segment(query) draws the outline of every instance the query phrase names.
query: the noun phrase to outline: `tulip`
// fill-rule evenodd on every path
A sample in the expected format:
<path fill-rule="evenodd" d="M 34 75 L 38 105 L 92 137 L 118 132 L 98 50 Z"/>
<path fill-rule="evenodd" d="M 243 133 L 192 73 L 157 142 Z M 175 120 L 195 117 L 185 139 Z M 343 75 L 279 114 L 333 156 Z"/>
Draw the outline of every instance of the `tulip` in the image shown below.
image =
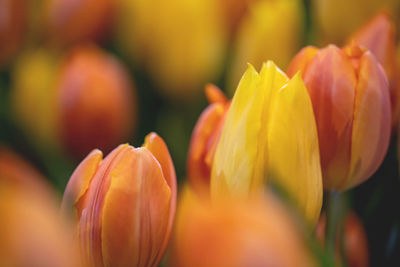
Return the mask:
<path fill-rule="evenodd" d="M 337 233 L 335 252 L 337 254 L 335 255 L 337 262 L 341 261 L 340 251 L 342 251 L 342 255 L 347 265 L 345 266 L 354 267 L 368 267 L 369 263 L 368 240 L 362 223 L 358 216 L 353 212 L 349 212 L 344 218 L 341 223 L 342 231 Z M 319 242 L 323 245 L 325 237 L 326 216 L 321 216 L 321 217 L 316 228 L 316 236 Z"/>
<path fill-rule="evenodd" d="M 333 45 L 329 46 L 320 50 L 314 47 L 306 47 L 294 58 L 287 71 L 289 76 L 301 70 L 304 82 L 308 90 L 313 106 L 318 132 L 324 188 L 331 190 L 345 190 L 353 187 L 367 180 L 377 169 L 383 160 L 389 145 L 391 120 L 389 89 L 387 79 L 383 69 L 371 52 L 362 49 L 357 46 L 351 46 L 340 49 Z"/>
<path fill-rule="evenodd" d="M 230 31 L 232 37 L 234 36 L 240 23 L 242 19 L 248 11 L 251 4 L 256 2 L 260 0 L 217 0 L 220 5 L 221 13 L 224 18 L 226 26 Z"/>
<path fill-rule="evenodd" d="M 60 137 L 65 147 L 74 155 L 78 157 L 83 156 L 96 147 L 108 152 L 117 144 L 126 140 L 130 137 L 136 123 L 135 104 L 135 96 L 129 75 L 121 64 L 113 57 L 105 53 L 98 48 L 89 45 L 76 47 L 65 59 L 61 66 L 56 85 L 58 96 L 58 106 L 60 114 Z"/>
<path fill-rule="evenodd" d="M 216 80 L 221 73 L 226 47 L 227 32 L 224 28 L 221 15 L 214 0 L 171 0 L 167 1 L 163 0 L 150 1 L 144 0 L 122 0 L 119 8 L 117 28 L 117 39 L 121 48 L 141 69 L 146 68 L 161 93 L 170 99 L 177 100 L 194 100 L 199 94 L 205 83 Z"/>
<path fill-rule="evenodd" d="M 1 13 L 0 18 L 0 40 L 1 44 L 0 55 L 0 67 L 6 65 L 19 49 L 21 45 L 24 38 L 26 27 L 27 6 L 26 5 L 25 0 L 2 0 L 0 3 L 0 7 Z"/>
<path fill-rule="evenodd" d="M 98 147 L 108 152 L 116 145 L 127 140 L 131 136 L 136 124 L 136 97 L 131 79 L 123 66 L 112 56 L 93 45 L 79 45 L 62 57 L 54 52 L 46 50 L 35 50 L 25 53 L 17 62 L 13 77 L 13 88 L 12 92 L 13 108 L 18 122 L 29 135 L 38 147 L 54 148 L 64 150 L 76 158 L 80 159 L 94 148 Z"/>
<path fill-rule="evenodd" d="M 65 191 L 62 204 L 63 214 L 72 211 L 77 221 L 77 238 L 80 243 L 84 266 L 157 266 L 162 257 L 168 242 L 174 218 L 177 192 L 175 171 L 166 145 L 160 137 L 153 133 L 147 136 L 143 147 L 135 148 L 126 144 L 118 147 L 111 152 L 106 158 L 102 159 L 102 152 L 94 150 L 84 159 L 71 176 Z"/>
<path fill-rule="evenodd" d="M 390 18 L 389 14 L 385 12 L 381 12 L 375 16 L 366 24 L 362 27 L 350 37 L 348 43 L 353 43 L 364 47 L 372 52 L 385 71 L 388 78 L 390 92 L 392 112 L 392 125 L 395 126 L 398 119 L 400 104 L 400 95 L 398 83 L 398 69 L 396 60 L 395 31 L 395 27 Z"/>
<path fill-rule="evenodd" d="M 63 46 L 75 44 L 81 41 L 96 40 L 104 39 L 106 33 L 109 31 L 112 24 L 112 21 L 115 4 L 113 0 L 82 0 L 78 1 L 62 0 L 48 0 L 44 6 L 43 25 L 47 39 L 54 45 L 59 46 Z"/>
<path fill-rule="evenodd" d="M 248 62 L 253 64 L 258 70 L 266 59 L 275 61 L 280 66 L 286 67 L 290 60 L 301 47 L 305 21 L 304 20 L 304 9 L 302 1 L 296 0 L 280 0 L 276 1 L 260 0 L 251 5 L 248 13 L 243 19 L 240 25 L 233 47 L 233 61 L 230 69 L 228 73 L 228 88 L 232 95 Z"/>
<path fill-rule="evenodd" d="M 317 39 L 324 44 L 333 43 L 342 45 L 349 35 L 353 32 L 375 14 L 378 10 L 383 8 L 389 11 L 393 12 L 393 16 L 400 6 L 400 2 L 397 0 L 383 0 L 379 1 L 373 0 L 313 0 L 311 3 L 311 8 L 313 23 L 316 28 Z"/>
<path fill-rule="evenodd" d="M 9 149 L 2 147 L 0 149 L 0 220 L 1 224 L 0 231 L 0 266 L 15 267 L 23 266 L 42 267 L 79 267 L 78 254 L 75 245 L 70 237 L 72 230 L 70 226 L 60 218 L 55 194 L 45 182 L 42 176 L 31 165 Z"/>
<path fill-rule="evenodd" d="M 224 201 L 212 203 L 198 197 L 188 189 L 181 198 L 177 216 L 172 248 L 173 266 L 182 267 L 234 267 L 257 266 L 311 266 L 315 265 L 297 226 L 281 203 L 269 194 L 262 198 L 255 198 L 244 202 Z"/>
<path fill-rule="evenodd" d="M 250 65 L 241 80 L 229 108 L 219 141 L 216 150 L 211 175 L 211 196 L 216 199 L 219 195 L 238 197 L 246 196 L 263 188 L 265 184 L 271 181 L 284 189 L 310 224 L 315 224 L 319 216 L 322 203 L 322 183 L 317 132 L 311 102 L 306 89 L 299 74 L 290 80 L 273 62 L 269 61 L 263 65 L 260 74 Z"/>
<path fill-rule="evenodd" d="M 226 113 L 229 107 L 230 103 L 222 92 L 215 85 L 207 85 L 205 92 L 210 104 L 202 113 L 199 118 L 193 131 L 190 143 L 188 155 L 187 166 L 188 177 L 193 187 L 197 190 L 205 191 L 209 188 L 212 164 L 214 159 L 215 150 L 219 140 L 224 122 Z"/>

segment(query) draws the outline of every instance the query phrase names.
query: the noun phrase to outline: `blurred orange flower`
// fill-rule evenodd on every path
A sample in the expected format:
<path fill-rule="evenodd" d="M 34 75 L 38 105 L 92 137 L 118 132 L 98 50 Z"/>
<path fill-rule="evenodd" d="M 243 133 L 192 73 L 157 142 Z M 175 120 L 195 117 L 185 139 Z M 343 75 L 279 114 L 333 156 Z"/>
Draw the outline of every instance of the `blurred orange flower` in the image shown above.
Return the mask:
<path fill-rule="evenodd" d="M 364 227 L 361 221 L 357 215 L 353 212 L 349 212 L 340 223 L 340 230 L 337 234 L 335 251 L 336 255 L 335 255 L 337 262 L 341 261 L 343 256 L 346 266 L 353 267 L 369 267 L 369 257 L 368 242 Z M 324 244 L 326 224 L 326 217 L 324 213 L 320 219 L 317 225 L 316 232 L 316 236 L 320 243 Z M 341 257 L 341 252 L 343 254 Z"/>
<path fill-rule="evenodd" d="M 205 91 L 209 104 L 209 105 L 202 113 L 199 118 L 193 131 L 190 143 L 187 161 L 187 171 L 188 177 L 193 187 L 198 191 L 209 191 L 211 170 L 214 158 L 216 147 L 218 143 L 224 123 L 226 113 L 230 106 L 230 102 L 220 90 L 219 88 L 213 85 L 207 85 Z"/>
<path fill-rule="evenodd" d="M 314 266 L 314 263 L 299 230 L 292 219 L 282 205 L 277 200 L 268 194 L 262 197 L 258 196 L 243 202 L 223 200 L 211 203 L 204 199 L 199 198 L 188 188 L 181 197 L 172 247 L 172 259 L 174 266 L 181 267 L 234 267 L 257 266 Z"/>
<path fill-rule="evenodd" d="M 307 47 L 300 51 L 293 60 L 287 71 L 290 77 L 300 70 L 312 102 L 317 125 L 321 158 L 321 164 L 325 189 L 344 190 L 355 186 L 365 181 L 377 170 L 386 154 L 389 145 L 391 121 L 390 99 L 387 79 L 384 71 L 371 52 L 354 45 L 340 49 L 333 45 L 320 49 L 313 47 Z"/>
<path fill-rule="evenodd" d="M 152 132 L 147 136 L 143 147 L 135 148 L 126 144 L 118 147 L 111 152 L 106 158 L 102 159 L 102 152 L 98 150 L 92 151 L 80 164 L 71 177 L 65 191 L 62 206 L 63 213 L 67 213 L 71 210 L 75 213 L 77 221 L 77 237 L 80 243 L 84 266 L 156 266 L 161 260 L 167 245 L 174 218 L 177 192 L 175 170 L 166 145 L 162 139 Z"/>

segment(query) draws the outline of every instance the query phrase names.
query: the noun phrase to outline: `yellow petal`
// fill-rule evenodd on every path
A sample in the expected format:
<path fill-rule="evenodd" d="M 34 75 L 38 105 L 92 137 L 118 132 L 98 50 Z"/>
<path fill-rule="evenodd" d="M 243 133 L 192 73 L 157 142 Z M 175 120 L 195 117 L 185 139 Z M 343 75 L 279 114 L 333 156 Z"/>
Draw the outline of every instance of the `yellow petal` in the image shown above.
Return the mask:
<path fill-rule="evenodd" d="M 226 193 L 230 195 L 247 195 L 251 190 L 256 189 L 264 182 L 265 164 L 266 160 L 264 155 L 266 139 L 265 117 L 268 113 L 269 103 L 272 93 L 285 84 L 288 80 L 285 74 L 280 71 L 273 62 L 267 62 L 259 75 L 250 64 L 241 80 L 237 90 L 232 100 L 222 132 L 220 141 L 217 147 L 211 175 L 211 195 L 215 196 Z"/>
<path fill-rule="evenodd" d="M 310 223 L 315 224 L 319 216 L 322 204 L 322 197 L 323 191 L 319 152 L 317 129 L 313 113 L 311 101 L 299 73 L 294 76 L 292 80 L 278 92 L 270 110 L 268 136 L 268 176 L 286 191 L 295 204 Z"/>

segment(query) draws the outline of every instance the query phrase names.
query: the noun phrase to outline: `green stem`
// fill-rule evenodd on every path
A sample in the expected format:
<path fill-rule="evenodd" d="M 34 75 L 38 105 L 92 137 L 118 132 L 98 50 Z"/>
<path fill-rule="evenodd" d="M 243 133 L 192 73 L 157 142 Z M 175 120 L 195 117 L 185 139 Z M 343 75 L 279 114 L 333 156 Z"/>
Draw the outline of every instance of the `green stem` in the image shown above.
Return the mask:
<path fill-rule="evenodd" d="M 332 256 L 336 255 L 335 254 L 335 246 L 338 229 L 339 224 L 342 216 L 342 210 L 340 198 L 342 193 L 335 191 L 329 191 L 327 199 L 326 216 L 325 243 L 325 247 Z"/>

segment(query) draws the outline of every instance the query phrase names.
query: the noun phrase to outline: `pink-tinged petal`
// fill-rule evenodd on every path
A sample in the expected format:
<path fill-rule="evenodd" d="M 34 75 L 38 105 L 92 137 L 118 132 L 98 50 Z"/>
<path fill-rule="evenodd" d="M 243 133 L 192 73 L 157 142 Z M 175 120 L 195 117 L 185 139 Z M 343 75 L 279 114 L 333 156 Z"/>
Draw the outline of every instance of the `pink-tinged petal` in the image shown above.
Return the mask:
<path fill-rule="evenodd" d="M 168 225 L 167 230 L 165 234 L 163 243 L 155 261 L 155 262 L 159 262 L 163 256 L 169 240 L 172 228 L 174 221 L 176 208 L 177 188 L 176 175 L 174 165 L 167 146 L 161 137 L 160 137 L 155 133 L 151 133 L 146 136 L 145 141 L 143 147 L 147 148 L 153 155 L 156 159 L 160 165 L 163 172 L 164 177 L 170 189 L 171 194 Z"/>
<path fill-rule="evenodd" d="M 86 192 L 80 199 L 77 204 L 80 208 L 81 213 L 78 228 L 78 232 L 81 249 L 82 257 L 85 266 L 103 267 L 101 244 L 101 221 L 103 210 L 104 200 L 110 185 L 111 175 L 112 171 L 118 163 L 130 149 L 128 144 L 117 146 L 100 164 L 95 174 L 89 184 L 88 190 Z"/>
<path fill-rule="evenodd" d="M 382 68 L 370 52 L 365 52 L 360 59 L 360 68 L 358 76 L 358 83 L 356 88 L 356 92 L 351 153 L 351 170 L 348 179 L 345 183 L 340 185 L 341 189 L 346 189 L 357 185 L 363 182 L 367 179 L 375 172 L 382 162 L 387 151 L 390 139 L 391 119 L 390 99 L 387 78 Z"/>
<path fill-rule="evenodd" d="M 100 150 L 95 149 L 79 164 L 70 178 L 65 190 L 61 206 L 62 213 L 69 213 L 76 208 L 77 215 L 80 217 L 81 211 L 81 207 L 77 207 L 76 205 L 81 197 L 85 194 L 89 186 L 89 184 L 97 170 L 99 165 L 102 160 L 103 155 Z"/>
<path fill-rule="evenodd" d="M 157 266 L 160 252 L 164 250 L 164 239 L 169 226 L 172 194 L 174 194 L 164 176 L 162 166 L 147 148 L 141 148 L 135 149 L 131 147 L 118 161 L 109 175 L 111 176 L 111 182 L 105 198 L 103 212 L 101 217 L 102 227 L 101 231 L 102 243 L 102 253 L 105 267 L 111 266 L 115 267 L 120 266 Z M 161 152 L 163 146 L 157 148 Z"/>
<path fill-rule="evenodd" d="M 228 100 L 224 93 L 216 86 L 212 84 L 208 84 L 205 88 L 205 94 L 209 103 L 211 104 L 214 103 L 219 103 L 223 104 L 227 102 Z"/>
<path fill-rule="evenodd" d="M 341 181 L 347 177 L 350 165 L 350 154 L 355 94 L 356 81 L 356 75 L 351 62 L 343 52 L 335 46 L 330 45 L 317 53 L 309 64 L 303 75 L 304 82 L 309 92 L 312 103 L 318 130 L 319 143 L 320 147 L 321 163 L 324 181 L 324 187 L 328 189 L 335 188 Z"/>
<path fill-rule="evenodd" d="M 390 95 L 392 107 L 392 125 L 396 125 L 400 106 L 400 94 L 398 86 L 397 76 L 398 68 L 396 60 L 395 31 L 395 27 L 391 19 L 389 14 L 385 12 L 382 12 L 377 15 L 350 37 L 349 42 L 365 47 L 372 52 L 377 60 L 384 68 L 389 82 Z"/>
<path fill-rule="evenodd" d="M 224 115 L 224 105 L 219 103 L 214 103 L 206 108 L 201 115 L 196 125 L 192 134 L 189 148 L 187 164 L 188 173 L 188 177 L 193 186 L 198 190 L 201 190 L 204 186 L 208 191 L 210 180 L 212 161 L 206 161 L 210 147 L 210 143 L 217 143 L 212 141 L 215 137 L 215 133 Z M 215 146 L 213 149 L 213 154 L 215 154 Z"/>
<path fill-rule="evenodd" d="M 288 67 L 286 72 L 288 76 L 288 77 L 292 78 L 298 71 L 302 71 L 303 75 L 305 73 L 308 65 L 317 53 L 320 50 L 317 48 L 312 46 L 308 46 L 304 48 L 293 58 L 293 59 Z"/>

